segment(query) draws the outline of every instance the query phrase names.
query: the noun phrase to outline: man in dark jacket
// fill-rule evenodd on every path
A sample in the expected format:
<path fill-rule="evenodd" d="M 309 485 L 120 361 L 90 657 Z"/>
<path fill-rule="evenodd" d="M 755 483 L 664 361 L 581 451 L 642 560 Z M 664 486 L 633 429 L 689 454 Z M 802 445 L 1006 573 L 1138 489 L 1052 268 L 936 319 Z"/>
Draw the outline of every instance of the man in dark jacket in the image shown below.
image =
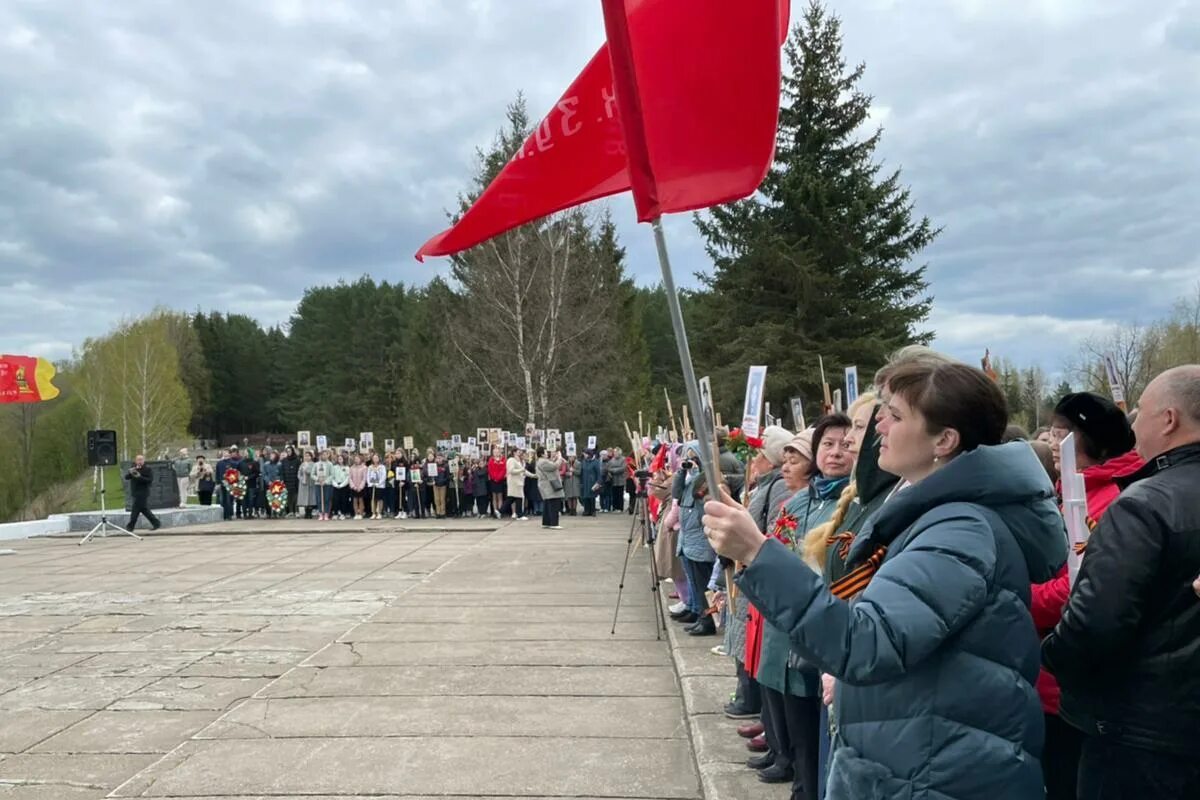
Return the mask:
<path fill-rule="evenodd" d="M 161 527 L 161 523 L 154 513 L 150 510 L 148 503 L 149 490 L 153 479 L 151 471 L 145 466 L 145 457 L 140 454 L 135 457 L 134 463 L 126 477 L 130 484 L 130 490 L 132 501 L 130 518 L 126 528 L 129 532 L 133 532 L 139 517 L 144 515 L 151 524 L 153 530 L 157 530 Z"/>
<path fill-rule="evenodd" d="M 1079 799 L 1200 798 L 1200 607 L 1191 584 L 1200 570 L 1200 505 L 1195 501 L 1200 481 L 1200 364 L 1171 369 L 1153 380 L 1143 393 L 1134 427 L 1139 452 L 1147 462 L 1142 469 L 1119 481 L 1124 487 L 1090 537 L 1082 564 L 1061 621 L 1043 643 L 1042 658 L 1046 668 L 1058 678 L 1062 691 L 1061 717 L 1085 733 L 1079 772 Z"/>

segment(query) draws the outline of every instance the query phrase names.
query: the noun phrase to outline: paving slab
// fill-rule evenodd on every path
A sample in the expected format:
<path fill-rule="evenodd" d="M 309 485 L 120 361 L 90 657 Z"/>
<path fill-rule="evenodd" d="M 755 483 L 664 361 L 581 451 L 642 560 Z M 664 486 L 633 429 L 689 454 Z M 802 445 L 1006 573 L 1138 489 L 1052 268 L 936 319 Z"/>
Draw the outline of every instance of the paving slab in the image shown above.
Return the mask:
<path fill-rule="evenodd" d="M 191 741 L 117 791 L 113 797 L 163 796 L 260 794 L 299 795 L 315 793 L 372 795 L 389 793 L 480 796 L 490 794 L 513 796 L 543 795 L 573 797 L 591 795 L 613 798 L 649 797 L 688 800 L 699 797 L 699 788 L 688 740 L 645 741 L 638 740 L 470 737 L 430 737 L 422 738 L 284 739 Z"/>
<path fill-rule="evenodd" d="M 409 623 L 363 623 L 341 637 L 338 641 L 369 642 L 409 642 L 415 644 L 435 642 L 486 642 L 603 641 L 654 640 L 657 632 L 652 622 L 637 624 L 626 623 L 618 625 L 614 634 L 610 620 L 606 622 L 562 623 L 527 623 L 521 622 L 473 624 Z"/>
<path fill-rule="evenodd" d="M 209 711 L 100 711 L 44 740 L 28 751 L 35 753 L 164 753 L 172 750 L 182 741 L 203 728 L 219 716 L 219 712 Z"/>
<path fill-rule="evenodd" d="M 456 696 L 488 695 L 669 697 L 678 698 L 679 689 L 674 670 L 668 666 L 626 666 L 528 667 L 485 666 L 387 667 L 360 666 L 356 667 L 298 667 L 257 693 L 257 697 L 418 696 Z"/>
<path fill-rule="evenodd" d="M 0 783 L 23 783 L 56 784 L 95 789 L 114 789 L 129 776 L 157 761 L 161 756 L 141 754 L 19 754 L 6 756 L 0 763 Z"/>
<path fill-rule="evenodd" d="M 249 738 L 422 737 L 435 730 L 448 737 L 501 737 L 622 738 L 660 740 L 688 736 L 677 697 L 468 696 L 398 697 L 347 697 L 251 699 L 229 712 L 197 738 Z"/>
<path fill-rule="evenodd" d="M 222 711 L 229 708 L 238 701 L 249 697 L 270 682 L 267 678 L 219 677 L 196 677 L 188 676 L 161 678 L 113 702 L 110 707 L 115 710 L 211 710 Z"/>
<path fill-rule="evenodd" d="M 56 711 L 37 708 L 20 710 L 0 710 L 0 753 L 19 753 L 67 728 L 94 713 L 88 710 Z"/>
<path fill-rule="evenodd" d="M 509 665 L 542 666 L 655 666 L 671 664 L 668 652 L 656 642 L 628 641 L 541 641 L 537 642 L 444 642 L 423 643 L 419 647 L 403 642 L 339 642 L 327 646 L 304 662 L 307 666 L 382 666 L 431 665 L 464 666 Z"/>

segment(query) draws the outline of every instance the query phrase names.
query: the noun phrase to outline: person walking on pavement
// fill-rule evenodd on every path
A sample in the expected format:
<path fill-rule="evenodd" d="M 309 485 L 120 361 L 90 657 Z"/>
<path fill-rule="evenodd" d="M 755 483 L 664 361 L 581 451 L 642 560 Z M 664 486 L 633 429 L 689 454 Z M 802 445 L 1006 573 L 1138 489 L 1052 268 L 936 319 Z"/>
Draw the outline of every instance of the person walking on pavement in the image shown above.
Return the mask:
<path fill-rule="evenodd" d="M 150 509 L 148 503 L 149 492 L 153 479 L 152 474 L 145 464 L 145 457 L 138 453 L 132 467 L 125 477 L 129 481 L 132 501 L 131 514 L 126 530 L 133 532 L 137 523 L 139 516 L 145 516 L 152 526 L 152 530 L 158 530 L 161 526 L 161 522 Z"/>

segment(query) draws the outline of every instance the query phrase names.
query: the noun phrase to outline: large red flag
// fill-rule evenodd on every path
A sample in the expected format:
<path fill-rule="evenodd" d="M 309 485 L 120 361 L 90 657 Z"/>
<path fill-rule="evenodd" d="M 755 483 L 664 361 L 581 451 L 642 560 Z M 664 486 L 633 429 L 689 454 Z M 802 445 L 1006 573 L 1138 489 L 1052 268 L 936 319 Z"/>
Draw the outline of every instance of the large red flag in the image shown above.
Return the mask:
<path fill-rule="evenodd" d="M 677 0 L 602 0 L 616 95 L 628 154 L 631 184 L 640 222 L 652 220 L 664 213 L 686 211 L 739 199 L 753 193 L 764 179 L 773 157 L 780 96 L 780 33 L 787 37 L 787 4 L 763 0 L 734 3 L 727 0 L 688 0 L 684 9 Z"/>
<path fill-rule="evenodd" d="M 779 46 L 787 37 L 789 0 L 625 0 L 604 3 L 610 43 L 603 45 L 515 155 L 454 226 L 428 240 L 416 256 L 453 254 L 548 214 L 634 188 L 639 217 L 643 221 L 665 213 L 691 210 L 746 196 L 756 189 L 770 165 L 779 103 Z M 621 70 L 614 89 L 614 61 Z M 610 54 L 614 32 L 620 39 Z M 631 181 L 631 161 L 637 178 Z"/>

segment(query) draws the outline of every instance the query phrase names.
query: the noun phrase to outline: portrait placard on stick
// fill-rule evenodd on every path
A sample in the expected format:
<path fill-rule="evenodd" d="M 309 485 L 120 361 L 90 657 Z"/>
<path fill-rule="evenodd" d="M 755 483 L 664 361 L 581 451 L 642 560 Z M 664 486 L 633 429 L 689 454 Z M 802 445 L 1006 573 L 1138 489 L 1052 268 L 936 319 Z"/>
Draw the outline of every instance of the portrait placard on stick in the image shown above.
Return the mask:
<path fill-rule="evenodd" d="M 451 444 L 455 449 L 462 443 L 462 439 L 461 435 L 457 434 L 453 434 L 451 440 Z"/>
<path fill-rule="evenodd" d="M 353 452 L 356 447 L 356 442 L 354 438 L 345 438 L 343 447 L 345 450 Z"/>
<path fill-rule="evenodd" d="M 406 451 L 410 451 L 414 449 L 414 440 L 412 436 L 404 436 L 403 439 L 403 446 Z"/>
<path fill-rule="evenodd" d="M 847 407 L 855 402 L 859 395 L 858 375 L 857 366 L 850 366 L 845 368 L 845 400 Z"/>
<path fill-rule="evenodd" d="M 515 440 L 516 447 L 520 449 L 526 449 L 526 437 L 522 436 L 517 436 Z"/>
<path fill-rule="evenodd" d="M 760 426 L 767 366 L 750 366 L 747 379 L 742 426 L 743 433 L 747 436 L 757 438 L 760 434 Z"/>
<path fill-rule="evenodd" d="M 395 439 L 385 439 L 384 446 L 385 451 L 389 453 L 393 452 L 395 449 Z"/>
<path fill-rule="evenodd" d="M 318 435 L 316 438 L 316 448 L 321 451 L 328 450 L 328 441 L 326 435 Z"/>
<path fill-rule="evenodd" d="M 803 409 L 803 398 L 798 396 L 790 399 L 791 410 L 793 417 L 793 426 L 796 431 L 802 431 L 806 428 Z"/>
<path fill-rule="evenodd" d="M 549 428 L 546 432 L 547 441 L 555 441 L 559 440 L 560 436 L 560 429 Z"/>
<path fill-rule="evenodd" d="M 566 444 L 566 453 L 568 457 L 577 457 L 577 450 L 576 445 L 574 441 L 571 441 Z"/>
<path fill-rule="evenodd" d="M 564 434 L 564 439 L 567 444 L 571 444 L 575 443 L 575 434 L 573 431 L 569 431 Z"/>
<path fill-rule="evenodd" d="M 373 432 L 360 432 L 359 445 L 361 453 L 365 453 L 374 448 Z"/>
<path fill-rule="evenodd" d="M 436 462 L 430 462 L 426 464 L 426 472 L 427 476 L 432 478 L 436 478 L 438 471 L 438 466 Z"/>
<path fill-rule="evenodd" d="M 485 445 L 489 443 L 489 429 L 485 428 L 478 428 L 475 440 L 476 438 L 475 444 Z"/>
<path fill-rule="evenodd" d="M 306 430 L 307 431 L 299 431 L 297 435 L 297 444 L 299 448 L 307 448 L 311 447 L 311 432 Z"/>
<path fill-rule="evenodd" d="M 588 449 L 593 450 L 593 451 L 597 449 L 597 436 L 593 435 L 590 435 L 587 440 Z"/>
<path fill-rule="evenodd" d="M 531 439 L 535 437 L 537 429 L 535 422 L 526 422 L 524 430 L 526 439 Z"/>

